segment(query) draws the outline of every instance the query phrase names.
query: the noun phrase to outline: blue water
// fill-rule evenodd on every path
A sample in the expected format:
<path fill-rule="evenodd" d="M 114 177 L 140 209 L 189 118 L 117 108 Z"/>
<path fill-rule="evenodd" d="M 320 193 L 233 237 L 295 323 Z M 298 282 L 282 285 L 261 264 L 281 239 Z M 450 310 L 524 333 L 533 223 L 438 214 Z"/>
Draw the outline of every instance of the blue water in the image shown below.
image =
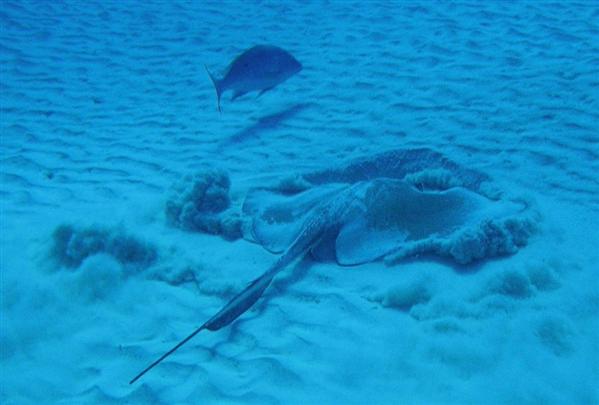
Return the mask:
<path fill-rule="evenodd" d="M 391 404 L 599 404 L 599 180 L 599 4 L 592 2 L 270 2 L 266 1 L 186 2 L 57 2 L 1 0 L 0 5 L 0 315 L 0 402 L 4 404 L 88 403 Z M 128 382 L 147 365 L 203 323 L 270 267 L 292 242 L 313 202 L 333 201 L 376 177 L 407 181 L 419 193 L 460 188 L 458 209 L 441 204 L 435 209 L 405 196 L 362 204 L 370 212 L 381 212 L 422 237 L 406 248 L 398 234 L 372 232 L 355 213 L 330 234 L 344 235 L 343 243 L 327 245 L 283 268 L 258 302 L 229 325 L 215 332 L 204 331 L 133 385 Z M 257 44 L 275 44 L 302 63 L 302 70 L 258 97 L 255 91 L 233 100 L 225 93 L 218 113 L 215 90 L 205 68 L 218 75 L 242 52 Z M 373 256 L 391 243 L 403 246 L 385 259 Z M 262 216 L 247 210 L 273 208 Z M 343 202 L 362 201 L 358 194 Z"/>

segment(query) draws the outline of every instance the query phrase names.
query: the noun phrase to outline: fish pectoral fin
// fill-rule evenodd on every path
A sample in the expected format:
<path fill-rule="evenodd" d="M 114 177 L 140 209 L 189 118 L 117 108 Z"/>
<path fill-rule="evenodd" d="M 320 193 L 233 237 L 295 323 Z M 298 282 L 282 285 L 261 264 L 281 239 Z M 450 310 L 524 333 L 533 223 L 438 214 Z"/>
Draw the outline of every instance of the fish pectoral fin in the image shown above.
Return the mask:
<path fill-rule="evenodd" d="M 258 98 L 275 87 L 276 86 L 272 86 L 272 87 L 267 88 L 260 91 L 257 96 L 256 98 Z"/>
<path fill-rule="evenodd" d="M 235 91 L 231 99 L 231 101 L 233 101 L 239 97 L 240 97 L 246 94 L 248 92 L 242 91 Z"/>

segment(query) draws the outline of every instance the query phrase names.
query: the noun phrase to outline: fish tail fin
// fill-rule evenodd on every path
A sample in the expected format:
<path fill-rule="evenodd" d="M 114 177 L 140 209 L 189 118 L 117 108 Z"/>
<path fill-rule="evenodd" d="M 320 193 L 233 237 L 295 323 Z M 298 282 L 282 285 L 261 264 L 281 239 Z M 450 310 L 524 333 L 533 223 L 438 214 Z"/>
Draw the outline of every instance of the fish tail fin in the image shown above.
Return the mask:
<path fill-rule="evenodd" d="M 209 70 L 207 66 L 205 65 L 204 64 L 205 69 L 211 80 L 214 86 L 216 92 L 217 98 L 217 105 L 219 113 L 221 112 L 220 101 L 222 90 L 221 85 L 221 81 L 215 78 Z"/>

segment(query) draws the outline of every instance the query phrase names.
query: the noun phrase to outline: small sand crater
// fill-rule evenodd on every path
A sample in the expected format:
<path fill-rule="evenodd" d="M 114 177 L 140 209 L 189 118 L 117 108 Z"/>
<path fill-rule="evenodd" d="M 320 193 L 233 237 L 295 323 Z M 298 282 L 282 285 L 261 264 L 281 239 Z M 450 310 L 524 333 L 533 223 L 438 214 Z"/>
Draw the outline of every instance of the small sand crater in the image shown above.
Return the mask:
<path fill-rule="evenodd" d="M 573 333 L 567 323 L 563 320 L 557 318 L 549 317 L 540 322 L 537 326 L 535 333 L 544 346 L 557 356 L 563 356 L 569 354 L 573 349 L 572 337 Z"/>
<path fill-rule="evenodd" d="M 388 290 L 387 292 L 374 297 L 374 301 L 378 302 L 385 307 L 397 309 L 403 311 L 410 311 L 411 308 L 417 305 L 426 303 L 431 299 L 432 295 L 424 280 L 420 280 L 413 282 L 395 286 Z"/>
<path fill-rule="evenodd" d="M 533 293 L 529 279 L 523 274 L 517 271 L 510 270 L 499 274 L 490 281 L 489 290 L 494 293 L 517 299 L 524 299 L 530 297 Z"/>

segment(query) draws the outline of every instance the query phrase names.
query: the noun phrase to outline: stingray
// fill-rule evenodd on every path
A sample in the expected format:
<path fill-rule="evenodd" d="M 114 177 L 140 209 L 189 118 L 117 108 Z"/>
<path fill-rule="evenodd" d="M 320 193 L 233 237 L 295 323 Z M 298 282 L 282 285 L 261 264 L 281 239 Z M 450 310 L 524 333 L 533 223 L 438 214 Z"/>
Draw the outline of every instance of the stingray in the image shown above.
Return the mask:
<path fill-rule="evenodd" d="M 322 237 L 334 223 L 335 204 L 325 204 L 315 210 L 305 223 L 295 240 L 282 256 L 262 275 L 250 283 L 247 287 L 224 306 L 221 310 L 192 333 L 159 358 L 152 363 L 131 380 L 130 384 L 135 382 L 151 369 L 157 365 L 204 329 L 215 331 L 228 325 L 251 307 L 260 297 L 270 284 L 275 275 L 281 271 L 289 264 L 318 244 Z"/>
<path fill-rule="evenodd" d="M 424 253 L 443 254 L 443 249 L 459 242 L 465 231 L 481 228 L 481 224 L 497 224 L 491 229 L 493 244 L 503 219 L 516 217 L 527 209 L 526 203 L 486 196 L 482 191 L 487 176 L 455 164 L 434 151 L 420 149 L 408 151 L 394 151 L 351 162 L 343 167 L 308 173 L 302 177 L 301 187 L 292 188 L 280 186 L 253 189 L 248 193 L 243 206 L 243 213 L 248 222 L 246 238 L 262 245 L 271 252 L 280 254 L 279 259 L 265 272 L 231 300 L 216 314 L 132 379 L 133 383 L 204 329 L 215 331 L 227 326 L 249 309 L 260 298 L 275 276 L 290 264 L 308 254 L 319 260 L 333 260 L 342 265 L 356 265 L 391 257 L 395 258 Z"/>
<path fill-rule="evenodd" d="M 307 190 L 291 197 L 267 190 L 256 190 L 246 198 L 244 211 L 252 217 L 250 232 L 245 237 L 259 243 L 271 252 L 287 254 L 286 246 L 293 246 L 309 224 L 318 223 L 319 239 L 305 251 L 320 261 L 332 260 L 340 265 L 349 266 L 362 264 L 391 257 L 396 260 L 416 253 L 449 256 L 464 265 L 473 260 L 448 251 L 447 246 L 456 246 L 464 242 L 460 237 L 466 232 L 479 229 L 486 224 L 496 224 L 496 232 L 501 232 L 503 221 L 513 220 L 528 208 L 524 202 L 507 200 L 493 200 L 461 186 L 453 186 L 444 190 L 423 190 L 408 181 L 388 178 L 378 178 L 373 180 L 361 181 L 350 186 L 334 184 Z M 506 235 L 500 235 L 500 239 L 509 236 L 507 230 L 502 230 Z M 478 244 L 489 242 L 483 239 Z"/>

